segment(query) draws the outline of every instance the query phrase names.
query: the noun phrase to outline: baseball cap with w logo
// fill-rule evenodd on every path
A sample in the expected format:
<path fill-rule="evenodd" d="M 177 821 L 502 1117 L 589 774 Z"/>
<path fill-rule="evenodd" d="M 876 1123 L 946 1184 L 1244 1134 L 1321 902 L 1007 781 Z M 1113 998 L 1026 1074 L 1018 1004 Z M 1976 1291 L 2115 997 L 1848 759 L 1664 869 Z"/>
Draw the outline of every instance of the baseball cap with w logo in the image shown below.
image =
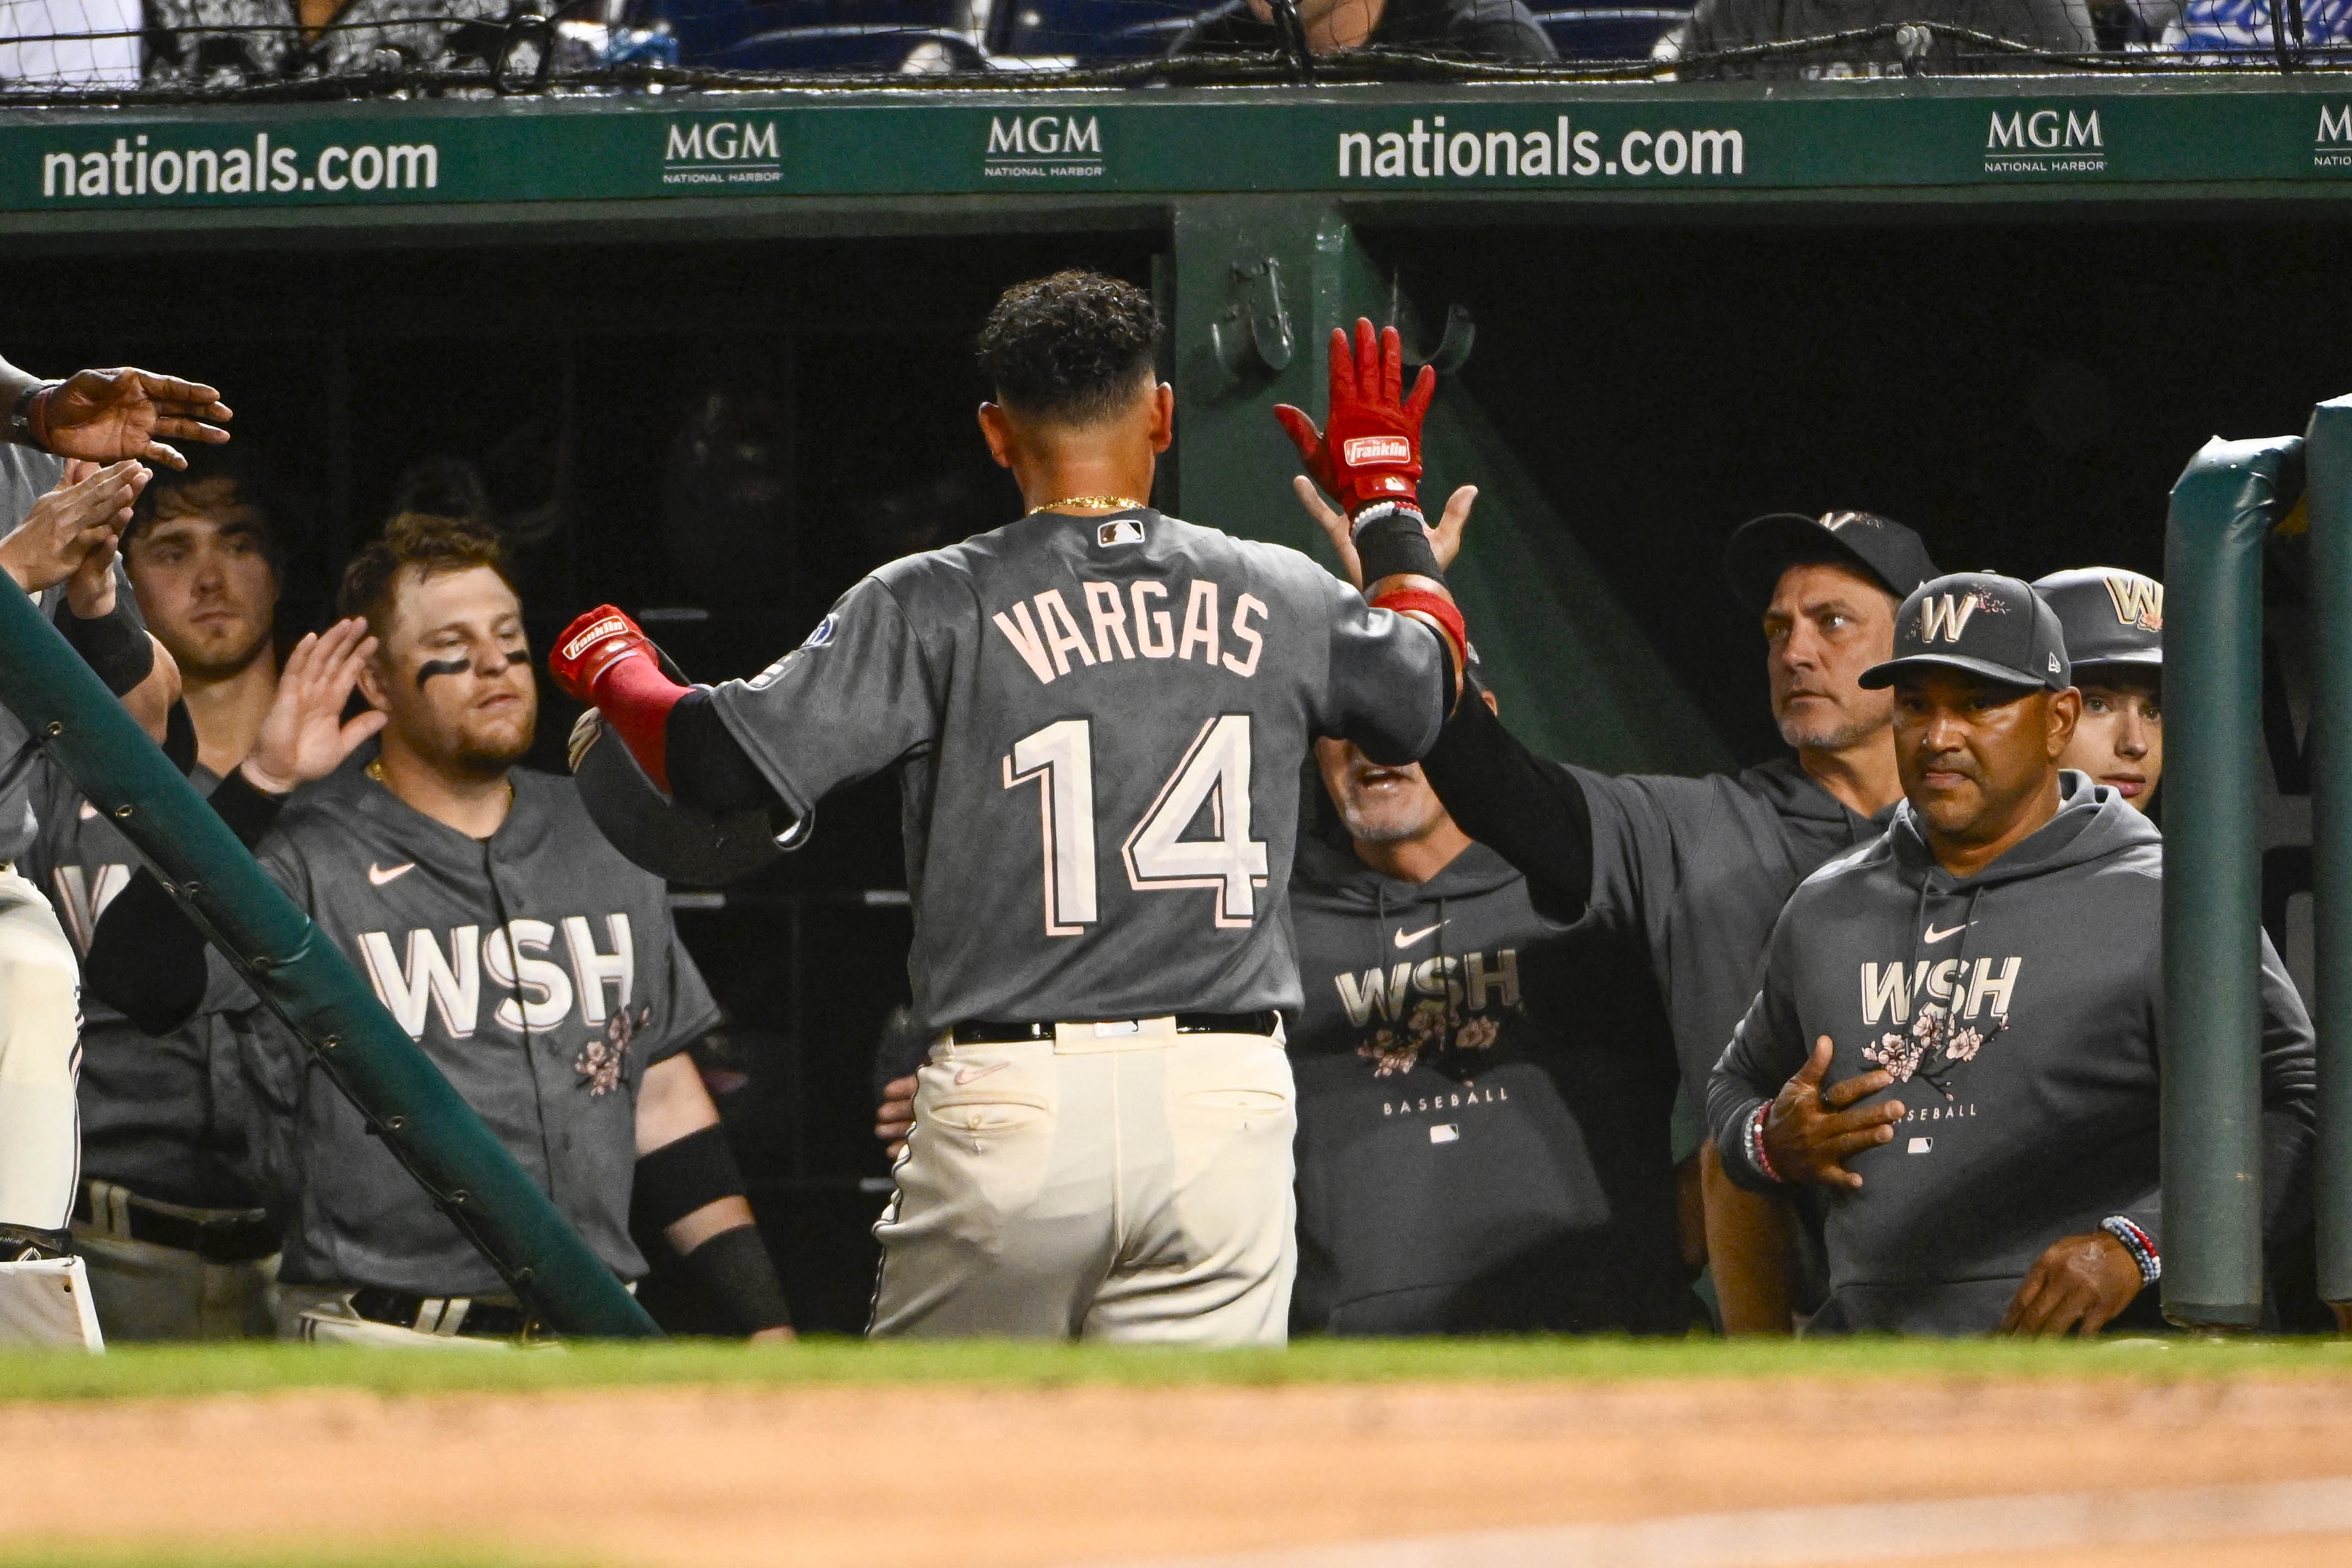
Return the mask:
<path fill-rule="evenodd" d="M 1914 591 L 1897 611 L 1894 658 L 1864 671 L 1857 683 L 1865 689 L 1884 688 L 1910 671 L 1940 668 L 1967 672 L 2008 685 L 2062 690 L 2072 684 L 2072 668 L 2059 616 L 2023 580 L 1990 573 L 1956 573 L 1936 578 Z"/>
<path fill-rule="evenodd" d="M 2163 586 L 2154 579 L 2119 568 L 2094 567 L 2057 572 L 2036 580 L 2032 587 L 2058 614 L 2069 652 L 2078 671 L 2098 665 L 2137 665 L 2152 671 L 2162 665 Z"/>

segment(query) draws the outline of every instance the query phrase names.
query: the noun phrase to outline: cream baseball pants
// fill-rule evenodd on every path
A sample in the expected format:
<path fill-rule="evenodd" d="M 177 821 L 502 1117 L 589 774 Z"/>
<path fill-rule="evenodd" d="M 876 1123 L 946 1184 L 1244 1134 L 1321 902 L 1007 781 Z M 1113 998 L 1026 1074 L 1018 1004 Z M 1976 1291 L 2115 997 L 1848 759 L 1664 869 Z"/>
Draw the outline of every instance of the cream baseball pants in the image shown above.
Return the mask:
<path fill-rule="evenodd" d="M 63 1230 L 68 1226 L 79 1172 L 79 961 L 51 907 L 33 883 L 12 868 L 0 863 L 0 1222 L 46 1230 Z"/>
<path fill-rule="evenodd" d="M 897 1190 L 874 1232 L 883 1249 L 870 1333 L 874 1337 L 981 1335 L 1206 1345 L 1284 1343 L 1296 1264 L 1293 1178 L 1294 1084 L 1280 1035 L 1179 1034 L 1171 1017 L 1112 1023 L 1059 1023 L 1053 1040 L 960 1046 L 943 1038 L 919 1075 L 914 1126 L 896 1168 Z"/>

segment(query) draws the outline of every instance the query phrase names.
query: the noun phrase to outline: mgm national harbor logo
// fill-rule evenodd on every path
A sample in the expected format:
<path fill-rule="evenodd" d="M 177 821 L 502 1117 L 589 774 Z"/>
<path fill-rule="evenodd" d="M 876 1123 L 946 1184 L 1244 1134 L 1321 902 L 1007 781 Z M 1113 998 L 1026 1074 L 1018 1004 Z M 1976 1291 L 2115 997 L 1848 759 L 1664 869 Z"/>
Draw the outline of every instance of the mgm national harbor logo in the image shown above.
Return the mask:
<path fill-rule="evenodd" d="M 2313 167 L 2322 169 L 2352 169 L 2352 103 L 2332 107 L 2322 105 L 2319 110 L 2313 151 Z"/>
<path fill-rule="evenodd" d="M 983 177 L 992 180 L 1100 178 L 1105 172 L 1103 139 L 1098 119 L 1092 115 L 1039 113 L 1029 115 L 991 115 L 983 160 Z"/>
<path fill-rule="evenodd" d="M 1991 111 L 1983 151 L 1986 173 L 2103 172 L 2106 168 L 2105 152 L 2098 110 L 2043 107 Z"/>
<path fill-rule="evenodd" d="M 662 177 L 663 184 L 677 186 L 709 185 L 719 186 L 780 183 L 782 178 L 776 124 L 772 119 L 764 120 L 733 120 L 674 121 L 667 125 Z"/>

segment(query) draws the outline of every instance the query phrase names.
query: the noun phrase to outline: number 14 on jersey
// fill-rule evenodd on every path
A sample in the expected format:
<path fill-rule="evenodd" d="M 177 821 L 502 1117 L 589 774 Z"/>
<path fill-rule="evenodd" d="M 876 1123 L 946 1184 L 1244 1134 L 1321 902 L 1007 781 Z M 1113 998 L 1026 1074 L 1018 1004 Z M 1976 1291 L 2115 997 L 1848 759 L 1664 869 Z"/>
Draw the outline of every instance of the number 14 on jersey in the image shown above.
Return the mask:
<path fill-rule="evenodd" d="M 1216 889 L 1212 918 L 1219 927 L 1247 927 L 1255 921 L 1255 894 L 1268 876 L 1267 846 L 1251 837 L 1252 730 L 1248 715 L 1223 715 L 1207 722 L 1120 849 L 1130 886 L 1139 891 Z M 1065 718 L 1019 739 L 1003 761 L 1003 787 L 1009 789 L 1034 780 L 1039 785 L 1045 929 L 1048 936 L 1077 936 L 1098 919 L 1091 720 Z M 1212 836 L 1192 840 L 1181 836 L 1206 806 Z"/>

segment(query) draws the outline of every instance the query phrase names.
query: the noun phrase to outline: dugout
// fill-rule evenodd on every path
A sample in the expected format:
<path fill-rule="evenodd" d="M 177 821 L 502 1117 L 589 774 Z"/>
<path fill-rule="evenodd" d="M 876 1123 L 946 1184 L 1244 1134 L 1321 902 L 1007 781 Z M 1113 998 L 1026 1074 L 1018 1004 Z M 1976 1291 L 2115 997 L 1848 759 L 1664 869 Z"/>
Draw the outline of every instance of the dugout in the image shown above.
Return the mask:
<path fill-rule="evenodd" d="M 2352 143 L 2352 96 L 2313 75 L 2268 79 L 1866 81 L 1756 87 L 1598 84 L 866 95 L 803 92 L 619 99 L 11 111 L 0 115 L 0 221 L 13 262 L 0 345 L 28 368 L 132 361 L 215 380 L 296 519 L 287 623 L 314 623 L 341 560 L 410 486 L 430 499 L 463 486 L 437 459 L 463 458 L 519 549 L 536 642 L 599 598 L 636 610 L 696 676 L 745 674 L 800 639 L 831 598 L 873 563 L 1006 520 L 1015 499 L 972 430 L 969 333 L 1003 283 L 1075 263 L 1151 282 L 1169 310 L 1181 436 L 1160 500 L 1202 522 L 1304 543 L 1272 402 L 1318 405 L 1321 334 L 1358 312 L 1402 320 L 1412 348 L 1451 372 L 1431 427 L 1431 492 L 1475 478 L 1486 491 L 1460 585 L 1511 719 L 1549 750 L 1608 768 L 1707 768 L 1770 754 L 1754 635 L 1714 564 L 1723 537 L 1759 511 L 1866 507 L 1920 527 L 1945 565 L 2026 574 L 2094 560 L 2160 571 L 2164 491 L 2204 437 L 2297 428 L 2313 402 L 2352 385 L 2352 346 L 2333 322 L 2349 273 L 2331 130 Z M 808 1326 L 851 1330 L 862 1320 L 883 1162 L 868 1133 L 870 1047 L 905 983 L 895 791 L 884 781 L 826 802 L 815 844 L 755 887 L 677 893 L 680 922 L 736 1024 L 718 1070 L 761 1211 Z M 290 187 L 189 193 L 191 152 L 251 148 Z M 555 767 L 570 715 L 550 691 L 541 754 Z"/>

